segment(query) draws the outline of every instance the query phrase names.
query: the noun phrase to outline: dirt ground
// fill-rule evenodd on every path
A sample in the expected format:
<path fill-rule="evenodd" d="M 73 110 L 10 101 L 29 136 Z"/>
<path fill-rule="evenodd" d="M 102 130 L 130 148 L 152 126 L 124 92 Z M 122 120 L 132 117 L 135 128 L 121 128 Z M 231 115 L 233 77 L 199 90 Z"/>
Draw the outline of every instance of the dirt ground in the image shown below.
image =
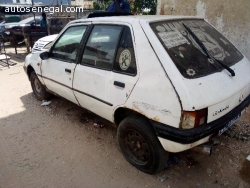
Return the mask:
<path fill-rule="evenodd" d="M 250 141 L 242 141 L 241 139 L 231 138 L 224 135 L 215 137 L 219 142 L 213 148 L 213 152 L 211 156 L 204 155 L 193 151 L 188 151 L 173 155 L 177 164 L 172 161 L 169 168 L 156 175 L 149 175 L 141 172 L 134 168 L 123 158 L 118 146 L 115 126 L 86 110 L 64 99 L 55 97 L 51 99 L 52 103 L 48 106 L 41 106 L 41 102 L 36 100 L 34 96 L 29 82 L 23 70 L 23 62 L 26 54 L 24 48 L 18 48 L 18 55 L 13 54 L 13 49 L 7 49 L 12 61 L 18 62 L 15 66 L 8 68 L 0 64 L 0 178 L 0 188 L 32 188 L 39 187 L 43 188 L 52 187 L 59 188 L 63 187 L 70 188 L 90 187 L 115 188 L 119 187 L 124 188 L 157 187 L 161 188 L 172 187 L 177 188 L 218 187 L 246 188 L 250 187 L 250 162 L 245 159 L 250 155 Z M 250 116 L 250 108 L 248 108 L 237 123 L 237 125 L 249 130 Z M 103 128 L 94 128 L 93 124 L 98 121 L 102 122 L 106 126 Z"/>

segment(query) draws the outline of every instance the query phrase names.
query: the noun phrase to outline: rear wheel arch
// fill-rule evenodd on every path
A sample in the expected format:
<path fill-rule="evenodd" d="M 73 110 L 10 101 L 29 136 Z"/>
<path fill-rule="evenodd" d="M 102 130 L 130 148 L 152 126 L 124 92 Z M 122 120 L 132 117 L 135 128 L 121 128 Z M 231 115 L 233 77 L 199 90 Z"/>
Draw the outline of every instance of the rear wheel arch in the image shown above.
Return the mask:
<path fill-rule="evenodd" d="M 122 120 L 129 116 L 143 116 L 143 115 L 131 109 L 122 107 L 120 107 L 116 109 L 114 115 L 114 121 L 117 126 L 122 122 Z"/>

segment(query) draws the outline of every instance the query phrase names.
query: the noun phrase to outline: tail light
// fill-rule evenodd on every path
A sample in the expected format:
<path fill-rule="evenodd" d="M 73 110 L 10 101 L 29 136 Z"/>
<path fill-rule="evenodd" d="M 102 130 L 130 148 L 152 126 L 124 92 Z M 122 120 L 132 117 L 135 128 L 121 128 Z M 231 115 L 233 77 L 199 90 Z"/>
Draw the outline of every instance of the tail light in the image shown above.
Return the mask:
<path fill-rule="evenodd" d="M 194 111 L 182 111 L 182 116 L 181 127 L 184 129 L 189 129 L 194 128 L 198 126 L 206 123 L 207 119 L 207 108 L 205 109 Z"/>

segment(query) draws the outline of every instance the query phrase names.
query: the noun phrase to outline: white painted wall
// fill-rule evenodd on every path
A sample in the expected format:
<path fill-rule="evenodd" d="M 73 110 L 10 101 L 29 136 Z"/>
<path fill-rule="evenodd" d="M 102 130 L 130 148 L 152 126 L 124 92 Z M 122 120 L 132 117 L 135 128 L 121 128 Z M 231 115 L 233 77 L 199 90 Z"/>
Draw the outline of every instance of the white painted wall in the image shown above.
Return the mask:
<path fill-rule="evenodd" d="M 75 1 L 71 1 L 71 5 L 73 5 L 80 6 L 86 9 L 93 9 L 93 2 L 95 1 L 89 0 L 73 0 Z"/>

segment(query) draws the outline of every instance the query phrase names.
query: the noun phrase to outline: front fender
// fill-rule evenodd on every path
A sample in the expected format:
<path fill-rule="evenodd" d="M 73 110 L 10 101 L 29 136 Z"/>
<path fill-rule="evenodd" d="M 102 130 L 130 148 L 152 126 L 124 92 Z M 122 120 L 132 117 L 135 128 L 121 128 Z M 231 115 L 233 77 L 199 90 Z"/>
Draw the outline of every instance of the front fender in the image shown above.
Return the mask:
<path fill-rule="evenodd" d="M 43 78 L 42 80 L 41 74 L 42 76 L 41 67 L 41 63 L 42 61 L 39 55 L 41 54 L 39 53 L 31 53 L 27 55 L 25 59 L 24 66 L 24 71 L 25 69 L 28 76 L 29 78 L 30 73 L 34 70 L 37 75 L 42 84 L 44 85 Z"/>

